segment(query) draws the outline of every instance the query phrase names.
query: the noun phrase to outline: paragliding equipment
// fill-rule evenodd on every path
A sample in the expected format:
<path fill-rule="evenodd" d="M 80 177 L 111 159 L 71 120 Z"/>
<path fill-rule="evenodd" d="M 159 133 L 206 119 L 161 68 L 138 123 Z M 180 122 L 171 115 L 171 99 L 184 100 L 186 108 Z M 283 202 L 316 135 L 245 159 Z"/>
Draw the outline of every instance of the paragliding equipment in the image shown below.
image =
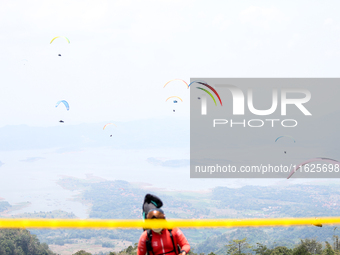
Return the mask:
<path fill-rule="evenodd" d="M 108 126 L 112 125 L 116 127 L 118 127 L 113 123 L 108 123 L 104 125 L 103 130 L 105 130 Z M 110 134 L 110 137 L 112 137 L 112 134 Z"/>
<path fill-rule="evenodd" d="M 301 167 L 311 162 L 318 161 L 323 161 L 331 164 L 338 165 L 340 168 L 340 162 L 336 160 L 328 158 L 318 157 L 320 158 L 313 158 L 306 161 L 298 165 L 292 170 L 287 178 L 288 179 Z"/>
<path fill-rule="evenodd" d="M 280 139 L 286 137 L 292 139 L 294 143 L 296 142 L 294 138 L 292 136 L 288 135 L 282 135 L 284 136 L 280 136 L 276 138 L 275 142 L 276 142 Z"/>
<path fill-rule="evenodd" d="M 222 107 L 222 102 L 220 97 L 216 90 L 211 86 L 206 83 L 200 82 L 196 82 L 198 83 L 204 86 L 205 86 L 211 90 L 217 97 Z M 204 91 L 208 94 L 209 94 L 211 98 L 212 98 L 215 103 L 215 105 L 217 105 L 214 97 L 209 91 L 200 87 L 196 87 L 196 88 Z"/>
<path fill-rule="evenodd" d="M 57 36 L 55 37 L 50 42 L 51 45 L 53 43 L 53 44 L 57 44 L 58 46 L 54 46 L 55 49 L 58 48 L 58 51 L 62 50 L 65 44 L 65 39 L 67 43 L 66 44 L 70 44 L 70 42 L 69 39 L 66 37 L 65 36 Z M 59 39 L 58 38 L 60 38 L 60 39 L 64 39 L 64 40 L 60 40 L 60 42 L 54 42 L 55 40 L 57 41 L 59 41 Z M 58 56 L 61 57 L 61 54 L 59 53 Z M 58 40 L 56 40 L 57 38 Z M 54 42 L 54 43 L 53 42 Z"/>
<path fill-rule="evenodd" d="M 180 97 L 176 96 L 170 96 L 172 97 L 168 97 L 166 100 L 166 103 L 169 99 L 173 98 L 176 98 L 180 100 L 182 103 L 183 101 Z M 173 101 L 174 104 L 177 104 L 179 102 L 175 99 Z M 175 112 L 175 109 L 173 109 L 173 112 Z"/>
<path fill-rule="evenodd" d="M 292 136 L 288 135 L 284 135 L 280 136 L 275 139 L 275 144 L 278 140 L 287 138 L 295 143 L 297 142 L 295 140 Z M 287 152 L 285 149 L 284 154 L 287 154 Z"/>
<path fill-rule="evenodd" d="M 168 97 L 166 100 L 166 102 L 171 98 L 178 98 L 182 103 L 183 101 L 180 97 L 176 96 L 170 96 L 172 97 Z M 174 100 L 174 102 L 175 102 L 175 101 Z M 176 102 L 177 104 L 177 101 Z"/>
<path fill-rule="evenodd" d="M 188 86 L 190 87 L 192 84 L 196 83 L 203 84 L 207 84 L 207 82 L 203 80 L 197 80 L 190 82 Z"/>
<path fill-rule="evenodd" d="M 58 107 L 60 103 L 63 103 L 65 106 L 68 112 L 69 108 L 69 105 L 67 101 L 65 100 L 61 100 L 57 102 L 55 107 Z"/>
<path fill-rule="evenodd" d="M 63 38 L 69 43 L 70 43 L 69 39 L 67 37 L 63 36 L 57 36 L 53 38 L 50 42 L 50 45 L 55 39 L 59 38 Z"/>
<path fill-rule="evenodd" d="M 170 82 L 174 81 L 178 81 L 176 80 L 183 82 L 186 86 L 188 89 L 189 87 L 188 83 L 181 79 L 173 79 L 169 81 L 162 87 L 165 88 Z"/>
<path fill-rule="evenodd" d="M 199 87 L 196 88 L 204 91 L 208 94 L 210 95 L 210 96 L 213 100 L 215 104 L 215 106 L 217 106 L 216 101 L 212 94 L 207 90 Z"/>
<path fill-rule="evenodd" d="M 61 100 L 57 102 L 55 106 L 56 107 L 60 108 L 61 107 L 57 107 L 61 104 L 63 104 L 65 107 L 67 111 L 69 111 L 69 107 L 70 109 L 68 102 L 65 100 Z M 59 110 L 61 111 L 60 120 L 59 122 L 62 123 L 64 123 L 64 120 L 63 120 L 65 116 L 65 110 L 63 109 Z"/>

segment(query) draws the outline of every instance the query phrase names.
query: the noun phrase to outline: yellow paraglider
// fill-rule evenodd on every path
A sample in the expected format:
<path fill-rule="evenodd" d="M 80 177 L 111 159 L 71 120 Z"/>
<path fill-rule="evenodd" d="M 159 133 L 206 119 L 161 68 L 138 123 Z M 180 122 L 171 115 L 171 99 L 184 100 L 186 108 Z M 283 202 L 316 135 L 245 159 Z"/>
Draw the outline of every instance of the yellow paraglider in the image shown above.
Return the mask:
<path fill-rule="evenodd" d="M 70 43 L 69 39 L 67 37 L 63 36 L 59 36 L 55 37 L 51 40 L 50 45 L 55 39 L 59 38 L 63 38 L 69 43 Z"/>

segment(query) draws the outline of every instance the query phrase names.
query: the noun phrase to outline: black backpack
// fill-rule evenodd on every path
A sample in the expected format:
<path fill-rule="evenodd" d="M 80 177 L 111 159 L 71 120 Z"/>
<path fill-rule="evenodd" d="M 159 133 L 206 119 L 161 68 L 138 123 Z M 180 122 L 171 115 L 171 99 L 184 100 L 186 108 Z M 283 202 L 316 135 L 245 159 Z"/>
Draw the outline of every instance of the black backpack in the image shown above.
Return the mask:
<path fill-rule="evenodd" d="M 146 194 L 142 208 L 143 210 L 142 216 L 143 214 L 143 219 L 146 219 L 146 217 L 149 211 L 153 209 L 160 208 L 163 206 L 163 201 L 162 203 L 161 199 L 154 195 L 150 194 Z M 146 240 L 147 254 L 150 255 L 156 255 L 153 253 L 152 244 L 152 231 L 149 229 L 145 231 L 147 231 L 147 235 L 148 239 Z M 181 247 L 177 246 L 177 253 L 176 250 L 174 239 L 172 233 L 172 229 L 168 229 L 173 244 L 174 250 L 170 251 L 175 253 L 178 254 L 180 253 L 180 248 Z"/>
<path fill-rule="evenodd" d="M 146 241 L 147 255 L 155 255 L 152 248 L 152 231 L 149 229 L 145 231 L 147 231 L 147 235 L 148 239 Z M 172 233 L 172 229 L 168 229 L 172 242 L 174 248 L 173 250 L 166 253 L 163 253 L 162 255 L 173 252 L 175 252 L 176 255 L 181 253 L 181 249 L 179 245 L 177 245 L 177 250 L 176 252 L 176 248 L 174 240 Z"/>

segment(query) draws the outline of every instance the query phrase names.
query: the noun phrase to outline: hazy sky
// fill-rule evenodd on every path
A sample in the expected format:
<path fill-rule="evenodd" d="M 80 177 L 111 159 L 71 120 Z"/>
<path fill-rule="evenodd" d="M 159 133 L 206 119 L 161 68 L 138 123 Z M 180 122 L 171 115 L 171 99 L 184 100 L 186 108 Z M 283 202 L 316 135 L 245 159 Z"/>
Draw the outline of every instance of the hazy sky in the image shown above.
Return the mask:
<path fill-rule="evenodd" d="M 189 81 L 190 77 L 338 77 L 340 19 L 338 14 L 339 6 L 338 1 L 209 1 L 177 0 L 161 1 L 133 1 L 125 0 L 115 1 L 87 0 L 27 1 L 17 1 L 1 0 L 0 5 L 0 71 L 1 92 L 0 97 L 0 126 L 19 124 L 42 126 L 58 125 L 58 119 L 67 119 L 69 124 L 104 121 L 136 119 L 165 116 L 172 118 L 189 116 L 189 92 L 181 82 L 175 82 L 164 90 L 163 85 L 170 79 L 179 78 Z M 184 102 L 173 115 L 171 102 L 166 105 L 165 98 L 174 95 L 181 96 Z M 70 103 L 70 111 L 66 113 L 63 108 L 55 108 L 55 103 L 63 98 Z M 60 38 L 50 45 L 51 38 L 59 35 L 68 37 L 71 44 Z"/>

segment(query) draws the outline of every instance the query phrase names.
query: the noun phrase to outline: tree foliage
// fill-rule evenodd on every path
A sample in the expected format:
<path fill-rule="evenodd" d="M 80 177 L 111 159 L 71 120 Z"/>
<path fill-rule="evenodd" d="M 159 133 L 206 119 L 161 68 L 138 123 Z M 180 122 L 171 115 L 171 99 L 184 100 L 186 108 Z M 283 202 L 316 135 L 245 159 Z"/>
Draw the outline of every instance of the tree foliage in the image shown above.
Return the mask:
<path fill-rule="evenodd" d="M 244 239 L 236 240 L 231 240 L 228 245 L 225 245 L 228 247 L 227 254 L 232 255 L 242 255 L 251 254 L 245 252 L 253 247 L 247 243 L 247 238 L 242 238 Z"/>
<path fill-rule="evenodd" d="M 89 253 L 84 250 L 81 250 L 77 252 L 72 255 L 91 255 L 93 254 Z"/>
<path fill-rule="evenodd" d="M 0 229 L 0 254 L 9 255 L 52 255 L 56 254 L 52 252 L 45 243 L 41 244 L 38 239 L 35 235 L 31 235 L 29 231 L 25 229 Z"/>
<path fill-rule="evenodd" d="M 292 250 L 287 248 L 288 247 L 283 246 L 279 246 L 277 247 L 276 247 L 272 250 L 271 255 L 292 255 Z"/>

